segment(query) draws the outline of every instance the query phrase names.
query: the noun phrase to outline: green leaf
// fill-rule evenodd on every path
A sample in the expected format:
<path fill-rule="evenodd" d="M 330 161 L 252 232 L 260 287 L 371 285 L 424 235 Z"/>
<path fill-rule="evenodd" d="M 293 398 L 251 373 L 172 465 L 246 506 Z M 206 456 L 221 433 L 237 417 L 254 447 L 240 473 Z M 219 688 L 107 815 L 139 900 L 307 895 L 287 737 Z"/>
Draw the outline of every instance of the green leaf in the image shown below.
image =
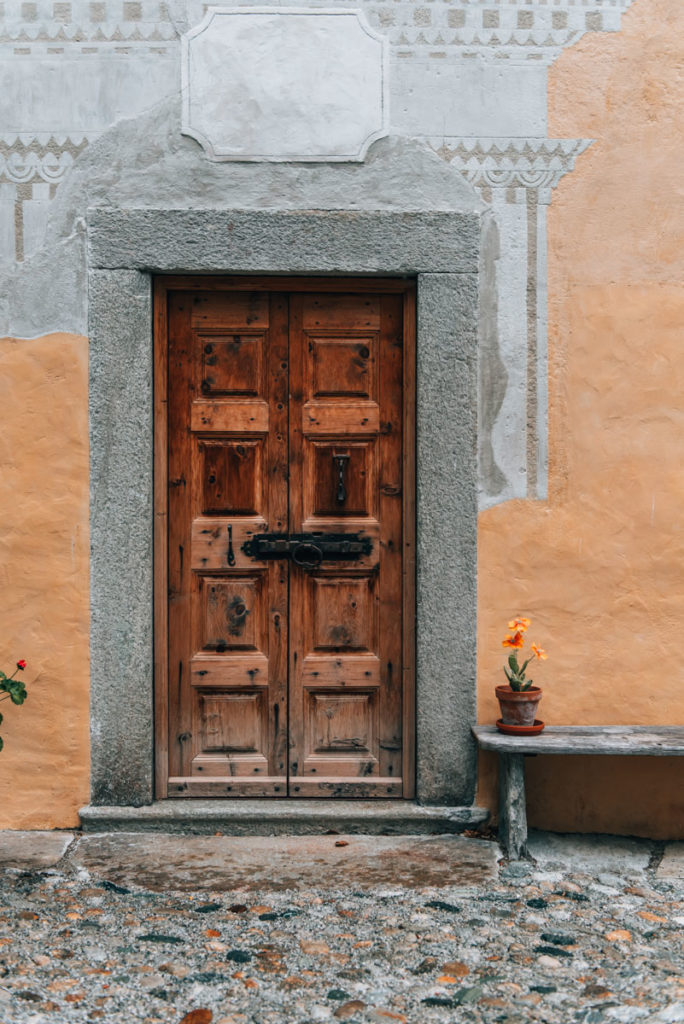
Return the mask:
<path fill-rule="evenodd" d="M 2 750 L 4 746 L 4 742 L 2 739 L 2 737 L 0 737 L 0 751 Z"/>
<path fill-rule="evenodd" d="M 1 713 L 0 716 L 0 725 L 2 722 L 4 717 Z"/>
<path fill-rule="evenodd" d="M 509 656 L 508 663 L 514 673 L 518 674 L 519 668 L 517 660 L 517 656 L 514 650 Z"/>
<path fill-rule="evenodd" d="M 16 705 L 21 705 L 26 700 L 27 692 L 23 683 L 19 681 L 14 681 L 8 688 L 11 701 Z"/>

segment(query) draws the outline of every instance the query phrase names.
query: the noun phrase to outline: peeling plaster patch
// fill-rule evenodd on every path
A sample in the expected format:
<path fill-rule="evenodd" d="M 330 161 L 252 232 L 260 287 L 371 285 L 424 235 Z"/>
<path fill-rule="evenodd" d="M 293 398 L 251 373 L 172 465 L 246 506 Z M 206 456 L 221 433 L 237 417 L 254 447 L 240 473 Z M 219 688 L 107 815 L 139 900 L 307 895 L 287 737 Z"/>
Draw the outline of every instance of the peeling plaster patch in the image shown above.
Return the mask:
<path fill-rule="evenodd" d="M 34 338 L 54 332 L 61 332 L 85 335 L 87 322 L 87 289 L 85 275 L 85 260 L 84 237 L 82 231 L 78 231 L 66 238 L 47 246 L 23 262 L 0 265 L 0 334 L 9 337 Z"/>
<path fill-rule="evenodd" d="M 65 178 L 77 157 L 89 143 L 84 136 L 73 138 L 48 136 L 48 138 L 11 134 L 0 136 L 0 261 L 21 261 L 27 256 L 38 251 L 44 243 L 51 202 L 58 186 Z"/>

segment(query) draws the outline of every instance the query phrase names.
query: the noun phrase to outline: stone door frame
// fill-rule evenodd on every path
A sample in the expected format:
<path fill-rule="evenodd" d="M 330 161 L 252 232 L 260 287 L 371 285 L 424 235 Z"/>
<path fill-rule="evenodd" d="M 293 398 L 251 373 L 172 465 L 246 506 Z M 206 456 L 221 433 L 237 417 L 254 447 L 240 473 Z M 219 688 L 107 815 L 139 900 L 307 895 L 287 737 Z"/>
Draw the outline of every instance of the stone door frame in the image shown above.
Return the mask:
<path fill-rule="evenodd" d="M 410 277 L 417 286 L 416 516 L 416 792 L 419 803 L 466 807 L 474 801 L 476 752 L 470 730 L 476 715 L 477 348 L 480 217 L 478 213 L 389 211 L 172 210 L 99 208 L 88 211 L 91 500 L 91 804 L 140 807 L 154 801 L 153 457 L 154 453 L 152 284 L 153 274 L 307 275 Z"/>

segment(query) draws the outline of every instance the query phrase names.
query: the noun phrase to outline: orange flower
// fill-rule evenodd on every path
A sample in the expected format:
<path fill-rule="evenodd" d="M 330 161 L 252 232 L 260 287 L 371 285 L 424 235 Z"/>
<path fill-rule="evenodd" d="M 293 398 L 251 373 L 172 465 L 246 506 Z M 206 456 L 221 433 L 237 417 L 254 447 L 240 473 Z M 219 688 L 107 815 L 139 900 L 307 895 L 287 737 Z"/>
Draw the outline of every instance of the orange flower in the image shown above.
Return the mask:
<path fill-rule="evenodd" d="M 506 636 L 506 637 L 502 642 L 502 646 L 509 648 L 520 649 L 524 646 L 524 639 L 521 632 L 518 630 L 515 634 Z"/>
<path fill-rule="evenodd" d="M 519 631 L 524 633 L 529 627 L 531 623 L 530 619 L 518 617 L 508 622 L 508 629 Z"/>
<path fill-rule="evenodd" d="M 532 643 L 531 645 L 531 649 L 534 655 L 539 659 L 543 660 L 547 660 L 547 655 L 545 651 L 537 646 L 536 644 Z"/>

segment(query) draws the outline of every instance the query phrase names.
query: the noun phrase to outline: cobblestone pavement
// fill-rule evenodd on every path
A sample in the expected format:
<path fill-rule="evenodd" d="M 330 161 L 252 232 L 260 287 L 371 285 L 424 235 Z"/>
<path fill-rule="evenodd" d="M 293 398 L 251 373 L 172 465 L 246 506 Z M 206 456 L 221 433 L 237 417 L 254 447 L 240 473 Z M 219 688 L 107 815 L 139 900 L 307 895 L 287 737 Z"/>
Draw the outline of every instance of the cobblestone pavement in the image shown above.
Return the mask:
<path fill-rule="evenodd" d="M 6 833 L 5 857 L 0 833 L 0 858 L 3 904 L 0 916 L 0 1023 L 97 1021 L 190 1024 L 304 1024 L 311 1022 L 519 1022 L 684 1022 L 684 860 L 683 845 L 536 835 L 531 849 L 537 861 L 505 864 L 495 842 L 449 837 L 414 839 L 420 857 L 432 853 L 445 876 L 420 885 L 421 870 L 414 871 L 411 841 L 335 835 L 301 839 L 302 864 L 291 866 L 290 877 L 299 876 L 295 889 L 281 889 L 257 873 L 255 889 L 246 875 L 236 882 L 206 871 L 207 840 L 173 837 L 175 864 L 165 837 L 84 837 Z M 296 840 L 254 840 L 254 862 L 268 856 L 268 845 L 296 862 Z M 376 870 L 348 872 L 344 866 L 371 859 L 375 849 L 390 866 L 380 882 Z M 167 878 L 145 872 L 155 842 L 167 860 Z M 236 842 L 248 849 L 251 840 L 222 840 L 214 852 Z M 131 856 L 139 849 L 138 873 Z"/>

